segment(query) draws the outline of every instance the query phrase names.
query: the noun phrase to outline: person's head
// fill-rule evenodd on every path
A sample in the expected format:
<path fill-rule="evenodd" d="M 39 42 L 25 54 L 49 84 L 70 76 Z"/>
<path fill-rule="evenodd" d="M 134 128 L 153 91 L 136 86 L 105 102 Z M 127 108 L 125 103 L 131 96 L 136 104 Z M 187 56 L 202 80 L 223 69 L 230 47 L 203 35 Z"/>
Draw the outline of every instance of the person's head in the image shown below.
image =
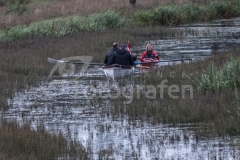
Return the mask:
<path fill-rule="evenodd" d="M 116 42 L 113 43 L 113 48 L 118 48 L 118 43 Z"/>
<path fill-rule="evenodd" d="M 152 49 L 152 45 L 151 44 L 147 44 L 146 49 L 146 51 L 151 51 Z"/>
<path fill-rule="evenodd" d="M 125 44 L 121 44 L 120 47 L 121 49 L 125 49 L 126 47 L 126 45 Z"/>

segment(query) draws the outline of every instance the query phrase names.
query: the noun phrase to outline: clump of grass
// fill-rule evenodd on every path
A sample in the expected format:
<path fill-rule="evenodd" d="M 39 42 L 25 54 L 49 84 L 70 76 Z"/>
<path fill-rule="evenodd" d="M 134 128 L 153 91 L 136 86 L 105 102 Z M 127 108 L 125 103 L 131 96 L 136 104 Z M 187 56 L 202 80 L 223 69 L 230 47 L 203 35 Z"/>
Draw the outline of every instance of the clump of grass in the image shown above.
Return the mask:
<path fill-rule="evenodd" d="M 93 14 L 87 17 L 76 16 L 72 16 L 64 18 L 57 18 L 55 19 L 38 22 L 33 23 L 28 26 L 17 26 L 0 32 L 0 40 L 1 42 L 14 40 L 17 39 L 25 37 L 42 36 L 48 36 L 52 35 L 59 36 L 64 36 L 68 34 L 73 32 L 88 31 L 103 31 L 110 28 L 114 28 L 122 26 L 124 22 L 123 19 L 121 19 L 119 14 L 111 11 L 107 11 L 101 14 Z"/>
<path fill-rule="evenodd" d="M 208 67 L 207 73 L 201 75 L 200 79 L 199 80 L 199 90 L 203 91 L 204 92 L 209 91 L 213 92 L 217 92 L 222 91 L 222 90 L 231 88 L 232 89 L 237 88 L 240 86 L 240 82 L 239 78 L 240 74 L 240 61 L 238 60 L 231 60 L 231 61 L 225 64 L 221 69 L 217 70 L 213 63 Z"/>
<path fill-rule="evenodd" d="M 139 25 L 156 25 L 173 26 L 187 23 L 198 22 L 203 22 L 208 21 L 214 19 L 223 18 L 227 18 L 239 15 L 239 8 L 236 8 L 235 5 L 236 2 L 214 1 L 208 4 L 200 5 L 196 3 L 192 3 L 180 5 L 171 5 L 161 6 L 155 9 L 139 11 L 134 14 L 133 19 L 134 23 L 138 24 Z"/>
<path fill-rule="evenodd" d="M 61 133 L 57 135 L 51 134 L 46 131 L 43 126 L 39 126 L 37 130 L 32 130 L 28 124 L 21 127 L 15 122 L 7 122 L 1 119 L 0 124 L 0 146 L 1 154 L 6 155 L 6 159 L 56 159 L 60 157 L 71 158 L 88 159 L 87 154 L 82 146 L 75 141 L 71 141 L 71 144 L 65 139 Z"/>
<path fill-rule="evenodd" d="M 30 2 L 30 0 L 1 0 L 0 2 L 0 6 L 2 6 L 12 4 L 18 4 L 16 3 L 21 4 L 26 4 Z"/>
<path fill-rule="evenodd" d="M 17 0 L 14 4 L 8 3 L 7 4 L 7 10 L 4 12 L 7 14 L 11 13 L 15 13 L 20 14 L 18 15 L 25 13 L 23 12 L 27 12 L 27 8 L 25 4 L 22 4 L 18 1 Z"/>

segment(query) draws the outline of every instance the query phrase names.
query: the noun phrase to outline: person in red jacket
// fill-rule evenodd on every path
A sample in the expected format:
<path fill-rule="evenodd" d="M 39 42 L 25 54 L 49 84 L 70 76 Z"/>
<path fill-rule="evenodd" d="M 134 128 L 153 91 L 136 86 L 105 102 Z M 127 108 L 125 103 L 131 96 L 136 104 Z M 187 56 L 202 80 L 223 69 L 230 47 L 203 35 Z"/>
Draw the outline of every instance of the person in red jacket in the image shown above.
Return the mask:
<path fill-rule="evenodd" d="M 160 60 L 160 58 L 157 53 L 157 52 L 152 49 L 152 45 L 151 44 L 147 44 L 146 49 L 146 51 L 141 55 L 140 60 L 141 62 L 145 62 L 146 61 L 143 59 L 147 59 L 145 58 L 155 60 Z"/>

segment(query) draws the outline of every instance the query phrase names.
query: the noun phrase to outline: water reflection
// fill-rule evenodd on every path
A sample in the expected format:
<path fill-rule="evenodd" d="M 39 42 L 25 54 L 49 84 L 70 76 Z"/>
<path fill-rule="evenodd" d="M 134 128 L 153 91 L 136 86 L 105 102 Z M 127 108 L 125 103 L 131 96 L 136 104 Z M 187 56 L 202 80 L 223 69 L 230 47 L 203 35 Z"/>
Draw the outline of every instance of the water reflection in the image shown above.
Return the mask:
<path fill-rule="evenodd" d="M 84 95 L 89 94 L 84 85 L 88 84 L 101 83 L 101 80 L 91 78 L 84 81 L 72 81 L 64 78 L 58 79 L 56 78 L 48 83 L 44 83 L 38 88 L 33 88 L 15 96 L 11 109 L 5 113 L 5 118 L 16 118 L 20 121 L 27 120 L 31 120 L 33 128 L 42 122 L 49 132 L 61 132 L 65 134 L 69 133 L 80 141 L 88 150 L 92 152 L 92 159 L 112 158 L 115 159 L 199 159 L 232 159 L 239 158 L 240 151 L 233 147 L 240 142 L 236 137 L 228 137 L 222 138 L 218 137 L 209 139 L 200 139 L 196 138 L 194 132 L 190 130 L 188 130 L 198 126 L 194 125 L 171 126 L 169 125 L 161 125 L 153 126 L 148 123 L 135 120 L 130 123 L 127 116 L 121 118 L 111 115 L 107 108 L 112 104 L 107 100 L 102 100 L 100 104 L 97 99 L 89 99 Z M 107 89 L 102 92 L 108 92 Z"/>
<path fill-rule="evenodd" d="M 192 58 L 195 60 L 203 59 L 207 56 L 211 56 L 213 52 L 223 52 L 228 50 L 233 47 L 240 47 L 240 18 L 233 18 L 235 19 L 230 19 L 213 21 L 209 23 L 199 24 L 183 25 L 179 27 L 171 28 L 174 32 L 168 31 L 171 33 L 162 39 L 147 41 L 140 46 L 133 47 L 133 50 L 140 54 L 144 50 L 147 43 L 153 44 L 153 48 L 160 54 L 162 59 L 181 58 Z"/>

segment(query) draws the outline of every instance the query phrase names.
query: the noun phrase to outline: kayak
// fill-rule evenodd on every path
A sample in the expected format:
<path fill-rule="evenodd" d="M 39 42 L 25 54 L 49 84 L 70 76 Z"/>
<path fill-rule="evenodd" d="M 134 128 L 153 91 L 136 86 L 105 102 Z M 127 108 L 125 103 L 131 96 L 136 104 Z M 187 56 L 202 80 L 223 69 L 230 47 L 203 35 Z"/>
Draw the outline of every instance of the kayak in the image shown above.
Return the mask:
<path fill-rule="evenodd" d="M 160 61 L 156 59 L 150 58 L 146 58 L 142 59 L 140 64 L 142 65 L 140 66 L 145 66 L 154 67 L 158 66 L 158 65 Z"/>

